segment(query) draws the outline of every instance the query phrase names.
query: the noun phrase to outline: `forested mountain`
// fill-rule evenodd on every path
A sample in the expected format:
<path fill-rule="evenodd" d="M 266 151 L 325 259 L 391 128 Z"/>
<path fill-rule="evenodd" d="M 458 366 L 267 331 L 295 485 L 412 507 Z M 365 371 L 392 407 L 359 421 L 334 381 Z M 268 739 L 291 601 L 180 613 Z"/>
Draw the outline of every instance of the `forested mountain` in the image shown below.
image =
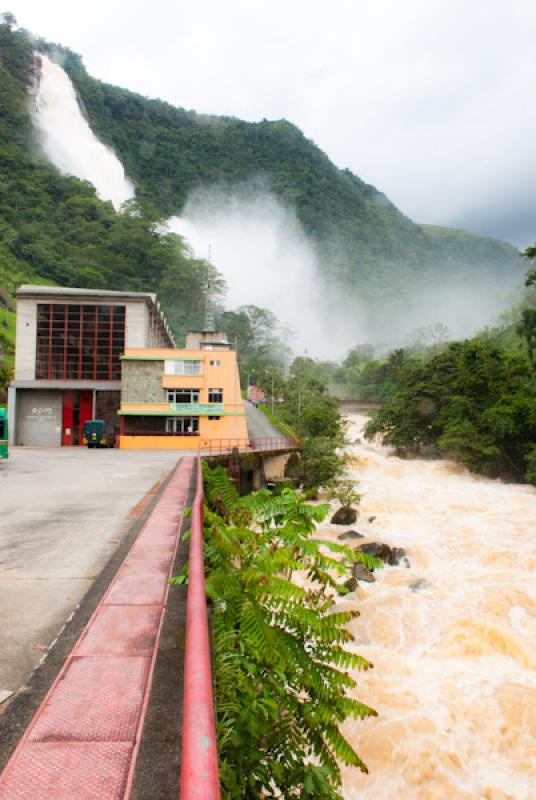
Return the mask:
<path fill-rule="evenodd" d="M 62 176 L 39 152 L 30 113 L 28 89 L 33 80 L 34 64 L 33 45 L 23 32 L 10 30 L 9 26 L 0 24 L 0 287 L 12 293 L 21 282 L 56 283 L 71 286 L 157 291 L 164 299 L 170 323 L 179 336 L 190 326 L 200 327 L 203 299 L 209 265 L 191 256 L 180 236 L 160 233 L 158 212 L 134 201 L 121 213 L 116 213 L 111 203 L 100 200 L 91 184 L 72 177 Z M 11 348 L 13 336 L 13 323 L 9 318 L 9 326 L 0 329 L 0 344 Z"/>
<path fill-rule="evenodd" d="M 513 288 L 524 271 L 522 260 L 511 245 L 456 230 L 417 225 L 403 215 L 383 194 L 348 171 L 336 168 L 325 154 L 288 121 L 248 123 L 232 118 L 203 116 L 99 82 L 88 75 L 78 54 L 28 37 L 26 33 L 0 24 L 0 285 L 12 291 L 20 281 L 51 281 L 63 284 L 159 291 L 178 335 L 190 324 L 199 324 L 208 265 L 190 255 L 179 236 L 161 234 L 158 223 L 168 215 L 180 213 L 192 189 L 214 185 L 256 192 L 256 186 L 270 187 L 282 201 L 292 207 L 316 249 L 324 278 L 331 284 L 342 286 L 347 297 L 354 295 L 384 309 L 427 287 L 440 288 L 448 283 L 481 281 L 485 284 Z M 31 119 L 28 91 L 35 77 L 34 48 L 61 57 L 94 132 L 114 149 L 136 187 L 137 199 L 120 213 L 98 198 L 91 184 L 61 175 L 39 152 Z"/>
<path fill-rule="evenodd" d="M 150 199 L 164 215 L 179 214 L 192 189 L 216 183 L 225 186 L 247 183 L 247 191 L 255 191 L 255 181 L 268 186 L 286 203 L 296 209 L 299 221 L 317 247 L 324 273 L 372 299 L 390 298 L 428 282 L 433 286 L 448 276 L 455 279 L 485 273 L 488 277 L 506 277 L 506 285 L 521 276 L 524 268 L 516 250 L 509 244 L 457 230 L 416 224 L 403 215 L 382 193 L 347 170 L 339 170 L 319 148 L 286 120 L 251 123 L 232 118 L 201 115 L 94 80 L 86 71 L 79 56 L 64 50 L 64 67 L 76 87 L 95 132 L 116 151 L 141 196 Z"/>

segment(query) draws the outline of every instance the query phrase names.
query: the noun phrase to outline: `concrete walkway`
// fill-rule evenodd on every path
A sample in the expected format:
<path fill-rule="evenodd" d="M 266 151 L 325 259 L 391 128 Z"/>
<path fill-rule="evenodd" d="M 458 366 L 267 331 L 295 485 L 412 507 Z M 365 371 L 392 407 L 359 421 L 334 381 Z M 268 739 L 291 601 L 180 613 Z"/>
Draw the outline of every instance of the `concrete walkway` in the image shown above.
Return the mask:
<path fill-rule="evenodd" d="M 169 589 L 168 581 L 178 542 L 178 533 L 192 475 L 194 458 L 182 459 L 126 558 L 19 744 L 0 778 L 0 799 L 6 800 L 125 800 L 129 797 L 151 685 L 160 632 Z"/>
<path fill-rule="evenodd" d="M 269 438 L 280 438 L 286 436 L 281 431 L 277 429 L 259 409 L 255 407 L 248 401 L 244 399 L 244 406 L 246 414 L 249 437 L 254 439 Z"/>

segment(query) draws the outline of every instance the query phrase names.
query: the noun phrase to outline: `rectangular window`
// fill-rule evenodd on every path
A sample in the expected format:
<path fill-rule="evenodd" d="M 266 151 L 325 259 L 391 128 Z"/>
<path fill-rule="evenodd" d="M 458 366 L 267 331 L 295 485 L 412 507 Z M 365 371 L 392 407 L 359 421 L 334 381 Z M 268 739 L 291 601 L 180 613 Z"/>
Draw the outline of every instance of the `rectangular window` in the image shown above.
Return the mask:
<path fill-rule="evenodd" d="M 37 311 L 36 355 L 36 378 L 54 380 L 121 380 L 121 368 L 120 357 L 124 350 L 125 338 L 125 306 L 112 305 L 38 304 Z"/>
<path fill-rule="evenodd" d="M 217 367 L 221 366 L 222 363 L 221 360 L 210 360 L 209 363 L 209 365 L 213 367 Z"/>
<path fill-rule="evenodd" d="M 165 360 L 165 375 L 193 376 L 202 375 L 202 360 Z"/>
<path fill-rule="evenodd" d="M 190 436 L 199 435 L 199 417 L 170 417 L 166 419 L 166 433 L 170 434 Z"/>
<path fill-rule="evenodd" d="M 6 439 L 5 434 L 5 427 L 4 418 L 0 418 L 0 440 Z"/>
<path fill-rule="evenodd" d="M 208 419 L 209 420 L 215 421 L 220 420 L 221 417 L 219 416 L 209 416 Z"/>
<path fill-rule="evenodd" d="M 208 403 L 223 403 L 223 388 L 208 388 Z"/>
<path fill-rule="evenodd" d="M 181 389 L 172 389 L 167 391 L 168 402 L 173 403 L 199 403 L 200 391 L 199 389 L 179 388 Z"/>

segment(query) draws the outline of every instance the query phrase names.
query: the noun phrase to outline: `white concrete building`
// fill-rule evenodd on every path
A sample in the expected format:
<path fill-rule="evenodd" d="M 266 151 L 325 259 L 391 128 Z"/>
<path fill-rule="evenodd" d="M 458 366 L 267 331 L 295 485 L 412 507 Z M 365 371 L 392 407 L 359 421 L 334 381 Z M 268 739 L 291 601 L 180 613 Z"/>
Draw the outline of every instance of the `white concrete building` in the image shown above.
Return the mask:
<path fill-rule="evenodd" d="M 117 413 L 120 404 L 121 370 L 120 358 L 126 348 L 175 347 L 174 340 L 154 294 L 42 286 L 22 285 L 17 292 L 17 313 L 15 375 L 8 392 L 10 444 L 52 446 L 81 444 L 84 421 L 94 418 L 105 419 L 110 433 L 119 428 Z"/>

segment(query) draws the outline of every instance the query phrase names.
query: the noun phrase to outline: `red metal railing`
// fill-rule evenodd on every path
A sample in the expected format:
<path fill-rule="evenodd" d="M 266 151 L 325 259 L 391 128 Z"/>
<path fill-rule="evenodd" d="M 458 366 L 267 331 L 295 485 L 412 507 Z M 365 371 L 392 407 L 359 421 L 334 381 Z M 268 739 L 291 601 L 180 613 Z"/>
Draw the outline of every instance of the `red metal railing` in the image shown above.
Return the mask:
<path fill-rule="evenodd" d="M 215 455 L 230 454 L 237 449 L 240 453 L 262 451 L 262 452 L 273 451 L 299 449 L 300 446 L 298 442 L 289 438 L 279 437 L 267 437 L 265 438 L 237 439 L 230 438 L 228 439 L 221 439 L 205 440 L 201 438 L 198 444 L 198 448 L 201 454 L 211 456 Z"/>
<path fill-rule="evenodd" d="M 217 748 L 209 639 L 208 616 L 205 591 L 203 548 L 203 485 L 201 461 L 197 458 L 197 485 L 192 510 L 189 556 L 189 575 L 186 620 L 186 631 L 184 675 L 183 725 L 181 764 L 181 781 L 180 794 L 181 800 L 220 800 Z"/>

